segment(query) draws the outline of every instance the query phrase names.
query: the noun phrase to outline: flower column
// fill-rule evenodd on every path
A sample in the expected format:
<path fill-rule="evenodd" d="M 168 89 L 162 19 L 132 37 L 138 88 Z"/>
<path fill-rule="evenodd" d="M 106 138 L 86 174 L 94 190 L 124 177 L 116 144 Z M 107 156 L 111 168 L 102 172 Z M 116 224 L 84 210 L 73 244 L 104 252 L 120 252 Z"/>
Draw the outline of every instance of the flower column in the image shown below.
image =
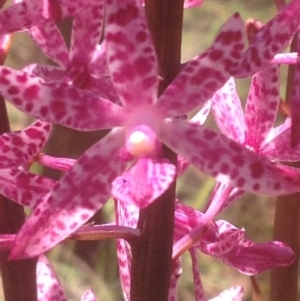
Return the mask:
<path fill-rule="evenodd" d="M 141 300 L 146 301 L 164 301 L 168 300 L 168 295 L 172 266 L 171 258 L 174 227 L 174 217 L 175 195 L 176 182 L 174 181 L 173 185 L 155 202 L 146 209 L 141 211 L 138 224 L 142 231 L 141 239 L 133 247 L 133 256 L 131 284 L 131 301 L 137 301 Z M 145 4 L 146 15 L 156 50 L 159 62 L 161 81 L 159 92 L 161 94 L 174 78 L 180 69 L 181 39 L 183 11 L 183 0 L 147 0 Z M 163 156 L 176 165 L 176 155 L 167 148 L 163 146 Z"/>

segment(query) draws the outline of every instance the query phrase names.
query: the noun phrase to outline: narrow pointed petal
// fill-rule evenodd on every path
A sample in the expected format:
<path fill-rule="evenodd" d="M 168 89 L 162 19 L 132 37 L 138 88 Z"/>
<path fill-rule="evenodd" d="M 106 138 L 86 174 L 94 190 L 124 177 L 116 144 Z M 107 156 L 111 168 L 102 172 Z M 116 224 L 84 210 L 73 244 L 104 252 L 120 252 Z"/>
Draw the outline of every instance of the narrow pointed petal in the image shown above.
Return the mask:
<path fill-rule="evenodd" d="M 65 43 L 64 39 L 57 26 L 54 22 L 49 21 L 41 26 L 34 27 L 29 30 L 29 33 L 32 38 L 39 47 L 48 58 L 52 60 L 56 63 L 61 67 L 67 67 L 69 63 L 69 58 L 68 49 Z"/>
<path fill-rule="evenodd" d="M 223 256 L 219 257 L 222 261 L 232 266 L 238 270 L 242 273 L 248 275 L 254 275 L 279 266 L 286 266 L 291 264 L 295 259 L 295 255 L 291 248 L 281 242 L 271 241 L 272 242 L 258 244 L 248 247 L 242 247 L 242 246 L 235 248 L 230 252 Z"/>
<path fill-rule="evenodd" d="M 122 239 L 117 239 L 117 254 L 119 266 L 120 279 L 122 288 L 123 294 L 125 301 L 130 301 L 130 282 L 132 255 L 130 246 L 128 242 Z M 128 226 L 136 228 L 138 219 L 139 212 L 138 208 L 132 205 L 128 205 L 116 200 L 115 201 L 115 209 L 116 221 L 117 225 L 121 225 Z"/>
<path fill-rule="evenodd" d="M 32 158 L 38 154 L 45 145 L 50 135 L 51 131 L 51 124 L 38 120 L 31 125 L 19 132 L 14 132 L 6 133 L 0 136 L 0 168 L 16 167 L 28 162 Z"/>
<path fill-rule="evenodd" d="M 198 261 L 196 251 L 196 249 L 192 248 L 189 250 L 192 262 L 193 279 L 194 283 L 195 300 L 198 301 L 206 301 L 203 288 L 200 274 L 198 266 Z"/>
<path fill-rule="evenodd" d="M 161 130 L 160 137 L 162 141 L 175 152 L 183 156 L 198 168 L 213 177 L 219 182 L 248 191 L 264 194 L 272 195 L 289 194 L 299 191 L 300 187 L 300 170 L 271 162 L 264 157 L 250 151 L 239 144 L 218 133 L 201 126 L 194 125 L 182 120 L 165 121 L 165 123 Z"/>
<path fill-rule="evenodd" d="M 236 12 L 221 29 L 212 45 L 207 51 L 185 64 L 182 70 L 158 100 L 156 105 L 163 114 L 171 117 L 178 116 L 189 113 L 191 111 L 200 107 L 230 78 L 230 69 L 241 57 L 244 45 L 243 40 L 244 35 L 242 31 L 244 25 L 239 15 Z"/>
<path fill-rule="evenodd" d="M 46 252 L 67 237 L 85 223 L 98 210 L 104 205 L 110 195 L 111 183 L 125 168 L 125 164 L 118 158 L 119 150 L 125 139 L 125 135 L 123 131 L 119 129 L 111 132 L 100 141 L 94 145 L 80 157 L 74 167 L 67 172 L 53 189 L 49 197 L 43 199 L 27 220 L 19 232 L 15 245 L 11 253 L 11 258 L 22 258 L 33 257 Z"/>
<path fill-rule="evenodd" d="M 86 291 L 83 295 L 81 299 L 81 301 L 97 301 L 97 299 L 93 291 L 91 290 L 87 290 L 89 291 Z"/>
<path fill-rule="evenodd" d="M 24 72 L 1 66 L 0 69 L 1 76 L 0 83 L 0 92 L 5 99 L 22 111 L 34 117 L 54 123 L 58 123 L 67 127 L 84 131 L 96 130 L 115 127 L 122 124 L 121 119 L 122 108 L 107 100 L 98 98 L 92 94 L 64 83 L 54 82 L 47 83 L 40 78 Z"/>
<path fill-rule="evenodd" d="M 234 286 L 225 290 L 220 294 L 216 297 L 212 299 L 209 299 L 209 301 L 242 301 L 244 296 L 244 291 L 243 287 L 239 286 Z"/>
<path fill-rule="evenodd" d="M 109 73 L 106 60 L 106 44 L 105 40 L 100 44 L 102 45 L 97 44 L 94 51 L 93 56 L 93 57 L 90 62 L 89 68 L 91 71 L 91 73 L 98 77 L 101 76 L 109 76 Z"/>
<path fill-rule="evenodd" d="M 112 195 L 117 199 L 127 204 L 132 204 L 140 208 L 144 208 L 148 206 L 167 190 L 173 181 L 176 173 L 176 167 L 172 164 L 165 161 L 155 160 L 148 158 L 140 158 L 133 167 L 124 173 L 113 182 Z"/>
<path fill-rule="evenodd" d="M 50 263 L 44 255 L 40 255 L 37 264 L 36 276 L 37 280 L 37 287 L 38 301 L 67 301 L 67 298 L 62 288 L 62 286 L 55 272 Z"/>
<path fill-rule="evenodd" d="M 231 139 L 235 141 L 240 143 L 244 143 L 245 139 L 246 123 L 245 125 L 244 113 L 242 109 L 241 102 L 236 89 L 234 78 L 230 77 L 226 84 L 213 95 L 212 100 L 212 110 L 217 124 L 222 133 Z"/>
<path fill-rule="evenodd" d="M 30 173 L 26 171 L 14 168 L 16 169 L 0 169 L 0 193 L 10 199 L 19 204 L 23 206 L 27 206 L 31 208 L 35 208 L 41 199 L 53 188 L 56 183 L 54 180 Z"/>
<path fill-rule="evenodd" d="M 260 151 L 261 145 L 267 136 L 273 126 L 277 116 L 277 113 L 280 100 L 279 85 L 280 85 L 279 78 L 279 70 L 277 66 L 272 66 L 258 72 L 253 76 L 249 92 L 245 110 L 245 118 L 247 126 L 246 137 L 246 144 L 252 147 L 257 151 Z"/>
<path fill-rule="evenodd" d="M 242 59 L 235 69 L 232 69 L 232 75 L 236 77 L 246 77 L 250 76 L 269 65 L 275 54 L 283 51 L 297 30 L 300 21 L 300 2 L 297 0 L 292 0 L 290 3 L 260 30 L 253 40 L 250 46 L 244 54 Z"/>
<path fill-rule="evenodd" d="M 99 42 L 103 27 L 103 20 L 104 0 L 97 0 L 99 1 L 94 1 L 89 5 L 85 6 L 84 8 L 74 15 L 73 20 L 73 27 L 71 41 L 70 51 L 70 55 L 71 59 L 81 62 L 90 62 L 93 56 L 96 46 Z"/>
<path fill-rule="evenodd" d="M 111 77 L 123 105 L 151 104 L 156 98 L 159 79 L 158 76 L 158 63 L 154 47 L 147 25 L 143 9 L 137 0 L 125 0 L 121 1 L 113 0 L 106 7 L 106 41 L 108 66 Z"/>

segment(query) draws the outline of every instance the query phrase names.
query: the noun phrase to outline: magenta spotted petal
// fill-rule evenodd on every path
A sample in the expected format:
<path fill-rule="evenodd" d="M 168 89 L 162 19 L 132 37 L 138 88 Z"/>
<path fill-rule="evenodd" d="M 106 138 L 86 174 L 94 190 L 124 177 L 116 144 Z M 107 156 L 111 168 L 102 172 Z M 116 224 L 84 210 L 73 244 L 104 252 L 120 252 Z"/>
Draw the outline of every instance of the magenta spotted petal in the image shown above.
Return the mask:
<path fill-rule="evenodd" d="M 293 0 L 271 20 L 262 27 L 252 41 L 248 49 L 247 49 L 238 65 L 231 70 L 233 76 L 240 77 L 246 77 L 250 76 L 269 65 L 275 54 L 282 52 L 298 29 L 300 17 L 300 2 L 297 0 Z"/>
<path fill-rule="evenodd" d="M 238 62 L 242 54 L 244 48 L 243 39 L 243 31 L 244 25 L 239 14 L 235 14 L 224 25 L 216 37 L 214 42 L 208 50 L 185 64 L 182 70 L 172 83 L 161 96 L 157 101 L 156 105 L 163 114 L 172 117 L 185 114 L 204 105 L 204 104 L 213 94 L 217 90 L 227 81 L 230 76 L 229 69 Z"/>
<path fill-rule="evenodd" d="M 176 171 L 175 165 L 160 160 L 156 161 L 151 159 L 144 158 L 140 158 L 133 167 L 124 173 L 113 182 L 112 195 L 117 199 L 122 201 L 127 204 L 133 204 L 140 208 L 146 207 L 156 199 L 170 186 L 174 179 Z"/>
<path fill-rule="evenodd" d="M 1 67 L 1 72 L 0 87 L 2 96 L 23 111 L 35 117 L 52 122 L 58 122 L 62 125 L 84 131 L 108 128 L 121 125 L 122 112 L 122 108 L 104 99 L 100 99 L 90 93 L 86 92 L 64 83 L 50 82 L 46 82 L 41 78 L 29 74 L 24 72 L 15 70 L 7 67 Z"/>
<path fill-rule="evenodd" d="M 296 169 L 273 163 L 243 147 L 239 144 L 214 131 L 180 120 L 174 120 L 165 124 L 161 137 L 162 141 L 172 149 L 183 156 L 189 161 L 201 170 L 212 176 L 218 181 L 241 189 L 258 193 L 274 195 L 283 194 L 287 194 L 299 191 L 300 187 L 300 171 Z M 189 136 L 189 140 L 184 138 Z"/>
<path fill-rule="evenodd" d="M 31 125 L 24 129 L 18 132 L 13 132 L 2 134 L 0 137 L 0 168 L 16 167 L 28 162 L 31 159 L 37 155 L 41 150 L 43 148 L 49 137 L 51 132 L 51 126 L 49 123 L 38 120 Z"/>
<path fill-rule="evenodd" d="M 107 61 L 111 77 L 118 94 L 123 105 L 131 107 L 137 106 L 141 104 L 152 104 L 157 96 L 157 90 L 159 81 L 158 72 L 158 64 L 154 46 L 151 39 L 144 14 L 143 9 L 137 6 L 137 1 L 125 0 L 127 1 L 112 1 L 106 7 L 106 16 L 107 24 L 106 29 Z"/>
<path fill-rule="evenodd" d="M 100 209 L 110 196 L 110 188 L 112 180 L 125 169 L 125 163 L 117 160 L 118 154 L 118 149 L 124 140 L 124 133 L 119 130 L 110 133 L 104 138 L 89 149 L 63 177 L 53 189 L 51 193 L 45 197 L 37 206 L 19 232 L 17 239 L 11 253 L 11 258 L 19 258 L 32 257 L 45 252 L 54 246 L 80 227 L 98 210 Z M 90 171 L 88 177 L 81 177 L 86 170 Z"/>
<path fill-rule="evenodd" d="M 16 168 L 12 168 L 8 169 L 0 169 L 0 193 L 10 199 L 23 206 L 27 206 L 31 208 L 36 207 L 40 200 L 55 186 L 56 182 L 54 180 L 30 173 L 24 170 Z"/>

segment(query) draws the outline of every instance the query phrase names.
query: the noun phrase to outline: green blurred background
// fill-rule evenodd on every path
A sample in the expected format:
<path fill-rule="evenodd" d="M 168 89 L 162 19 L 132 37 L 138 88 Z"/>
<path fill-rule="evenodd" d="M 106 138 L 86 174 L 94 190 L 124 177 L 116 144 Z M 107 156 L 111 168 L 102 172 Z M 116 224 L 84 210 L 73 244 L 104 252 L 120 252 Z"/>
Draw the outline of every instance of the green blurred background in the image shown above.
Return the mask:
<path fill-rule="evenodd" d="M 81 242 L 77 243 L 71 242 L 59 246 L 49 253 L 49 257 L 55 268 L 68 295 L 70 300 L 79 300 L 82 293 L 87 289 L 92 288 L 101 301 L 122 300 L 120 285 L 118 279 L 118 270 L 116 260 L 115 241 L 102 241 L 97 243 Z M 182 51 L 182 62 L 186 61 L 205 50 L 212 42 L 221 25 L 235 12 L 239 11 L 243 19 L 253 18 L 262 21 L 267 21 L 275 15 L 276 11 L 273 1 L 265 0 L 246 1 L 238 0 L 204 0 L 204 4 L 198 8 L 185 10 L 184 19 Z M 274 213 L 274 199 L 247 194 L 223 213 L 218 218 L 227 220 L 235 225 L 246 229 L 247 237 L 257 242 L 262 242 L 272 239 L 272 228 Z M 251 300 L 251 287 L 249 278 L 220 262 L 203 254 L 199 254 L 200 267 L 203 283 L 207 297 L 214 297 L 224 289 L 234 285 L 243 285 L 247 294 L 245 300 Z M 104 133 L 80 133 L 59 127 L 55 129 L 53 136 L 47 147 L 47 152 L 54 155 L 78 157 L 82 152 L 101 137 Z M 191 167 L 178 182 L 178 196 L 182 202 L 200 210 L 202 209 L 214 185 L 214 181 Z M 47 60 L 31 40 L 27 34 L 21 33 L 14 36 L 12 50 L 6 64 L 16 68 L 20 68 L 31 62 L 47 62 Z M 185 301 L 194 300 L 190 256 L 184 255 L 182 259 L 183 273 L 179 283 L 179 301 Z M 9 105 L 10 117 L 12 128 L 16 130 L 22 128 L 32 120 Z M 103 223 L 112 220 L 113 212 L 113 205 L 111 200 L 95 218 L 98 223 Z M 260 286 L 266 296 L 268 296 L 268 272 L 257 277 Z M 241 99 L 244 103 L 247 95 L 249 80 L 238 81 Z M 60 23 L 60 27 L 66 36 L 69 36 L 71 19 Z M 58 178 L 59 174 L 52 171 L 46 170 L 47 175 Z M 207 123 L 208 126 L 215 127 L 211 116 Z"/>

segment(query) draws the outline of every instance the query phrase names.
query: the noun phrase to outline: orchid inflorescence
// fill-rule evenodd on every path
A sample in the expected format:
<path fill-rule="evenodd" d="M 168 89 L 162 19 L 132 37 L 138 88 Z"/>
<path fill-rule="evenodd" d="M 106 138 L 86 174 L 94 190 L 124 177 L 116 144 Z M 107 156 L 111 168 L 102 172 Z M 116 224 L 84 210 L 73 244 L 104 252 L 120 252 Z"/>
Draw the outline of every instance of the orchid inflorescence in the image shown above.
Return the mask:
<path fill-rule="evenodd" d="M 35 63 L 27 65 L 21 71 L 0 65 L 0 93 L 5 100 L 37 120 L 19 132 L 3 133 L 0 137 L 0 194 L 33 211 L 17 233 L 0 235 L 1 251 L 10 251 L 9 260 L 38 257 L 36 275 L 39 301 L 67 300 L 54 271 L 44 254 L 66 239 L 95 239 L 116 238 L 120 277 L 125 300 L 131 300 L 132 266 L 135 253 L 132 248 L 144 232 L 139 223 L 140 213 L 155 204 L 190 165 L 215 179 L 215 187 L 203 212 L 184 204 L 175 197 L 172 267 L 168 301 L 177 301 L 177 282 L 181 272 L 180 256 L 186 251 L 190 252 L 196 301 L 206 300 L 197 261 L 198 250 L 220 260 L 246 275 L 255 275 L 272 268 L 291 264 L 295 258 L 293 250 L 282 242 L 275 241 L 256 243 L 246 238 L 244 229 L 237 228 L 225 220 L 215 220 L 217 214 L 229 206 L 246 192 L 276 196 L 300 192 L 300 170 L 280 163 L 300 161 L 300 147 L 297 134 L 297 100 L 294 96 L 292 107 L 296 110 L 281 125 L 274 127 L 281 101 L 280 94 L 279 63 L 298 64 L 297 53 L 282 53 L 298 29 L 300 21 L 300 0 L 293 0 L 269 22 L 259 28 L 247 46 L 245 25 L 237 12 L 222 26 L 210 47 L 204 52 L 185 63 L 171 84 L 160 94 L 159 87 L 161 80 L 158 57 L 147 24 L 143 1 L 133 0 L 20 0 L 0 11 L 2 62 L 6 56 L 9 35 L 26 30 L 48 58 L 55 63 L 50 65 Z M 110 130 L 108 134 L 89 148 L 78 159 L 53 157 L 42 152 L 51 132 L 52 123 L 81 131 Z M 105 225 L 86 224 L 111 196 L 115 200 L 115 221 Z M 35 162 L 65 172 L 58 181 L 33 173 L 30 167 Z M 252 78 L 244 112 L 235 85 L 235 78 Z M 74 18 L 69 49 L 56 23 L 68 17 Z M 243 287 L 233 286 L 211 300 L 243 300 Z M 204 125 L 211 110 L 219 131 L 212 130 Z M 177 164 L 164 155 L 164 146 L 177 155 Z M 199 6 L 203 2 L 198 0 L 185 0 L 184 7 Z M 86 291 L 81 300 L 97 300 L 92 291 Z"/>

